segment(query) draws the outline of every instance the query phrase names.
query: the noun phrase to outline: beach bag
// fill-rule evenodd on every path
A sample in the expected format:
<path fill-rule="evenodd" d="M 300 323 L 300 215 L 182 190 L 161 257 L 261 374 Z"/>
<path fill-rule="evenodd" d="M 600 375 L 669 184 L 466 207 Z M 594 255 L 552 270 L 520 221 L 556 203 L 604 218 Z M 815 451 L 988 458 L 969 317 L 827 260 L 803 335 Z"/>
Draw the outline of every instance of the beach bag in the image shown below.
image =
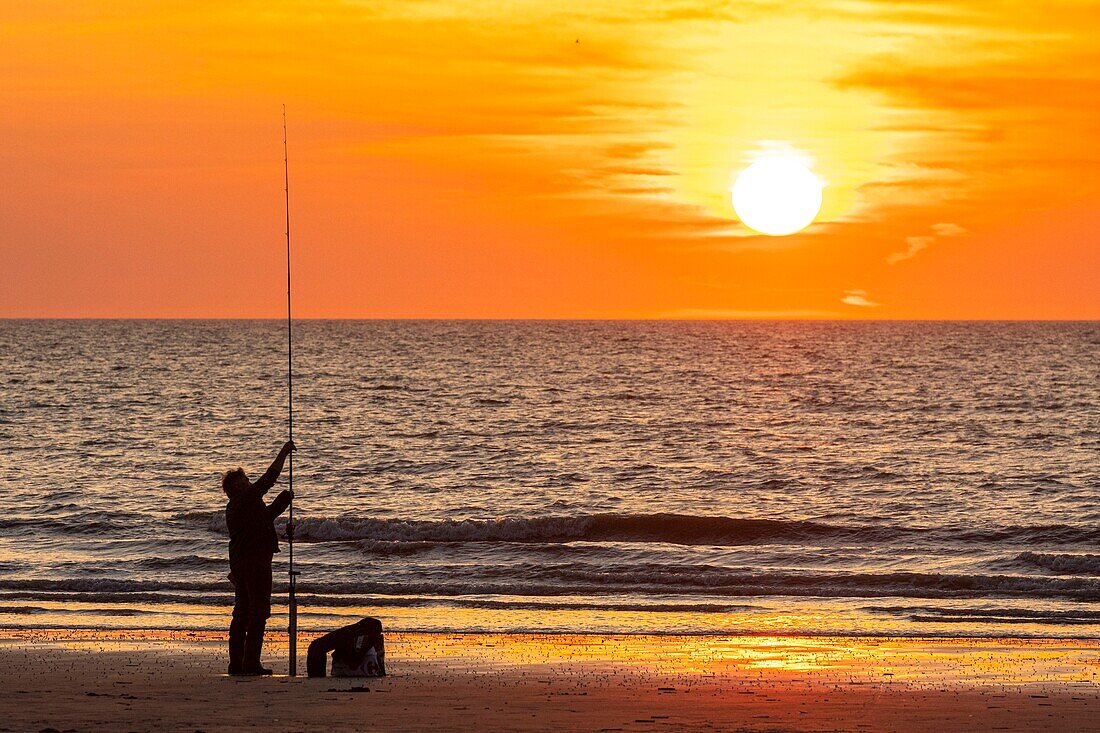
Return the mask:
<path fill-rule="evenodd" d="M 324 635 L 311 643 L 307 655 L 307 672 L 309 677 L 325 677 L 328 653 L 332 652 L 331 673 L 332 677 L 380 677 L 386 675 L 384 641 L 381 622 L 377 618 L 367 617 L 355 623 Z"/>

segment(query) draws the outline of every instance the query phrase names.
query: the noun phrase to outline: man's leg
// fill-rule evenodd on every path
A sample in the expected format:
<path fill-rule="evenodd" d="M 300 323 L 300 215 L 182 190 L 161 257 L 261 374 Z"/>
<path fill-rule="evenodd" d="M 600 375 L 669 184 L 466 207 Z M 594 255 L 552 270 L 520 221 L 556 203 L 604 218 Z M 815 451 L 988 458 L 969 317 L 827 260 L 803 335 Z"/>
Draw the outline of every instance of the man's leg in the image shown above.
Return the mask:
<path fill-rule="evenodd" d="M 248 586 L 240 572 L 234 572 L 235 599 L 229 633 L 229 674 L 235 674 L 241 672 L 243 667 L 246 636 L 250 608 Z"/>
<path fill-rule="evenodd" d="M 272 586 L 271 558 L 261 558 L 251 564 L 248 572 L 249 580 L 249 610 L 243 663 L 245 671 L 258 671 L 263 670 L 260 659 L 267 618 L 270 618 L 270 609 Z"/>

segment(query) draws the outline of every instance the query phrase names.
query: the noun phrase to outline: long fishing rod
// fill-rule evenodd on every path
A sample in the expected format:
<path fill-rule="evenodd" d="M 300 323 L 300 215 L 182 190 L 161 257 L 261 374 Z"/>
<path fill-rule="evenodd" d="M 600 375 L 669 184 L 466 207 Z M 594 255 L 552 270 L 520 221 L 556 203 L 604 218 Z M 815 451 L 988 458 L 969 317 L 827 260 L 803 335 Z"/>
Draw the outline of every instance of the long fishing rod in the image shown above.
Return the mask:
<path fill-rule="evenodd" d="M 296 579 L 300 572 L 294 571 L 294 556 L 293 551 L 294 529 L 293 464 L 293 450 L 288 456 L 288 478 L 291 495 L 288 522 L 289 531 L 287 533 L 289 557 L 288 625 L 289 647 L 289 676 L 294 677 L 297 671 L 297 622 Z M 289 201 L 289 172 L 286 115 L 285 103 L 283 107 L 284 157 L 284 187 L 286 211 L 287 291 L 288 379 L 288 426 L 289 440 L 293 442 L 293 382 L 291 300 L 290 206 Z"/>

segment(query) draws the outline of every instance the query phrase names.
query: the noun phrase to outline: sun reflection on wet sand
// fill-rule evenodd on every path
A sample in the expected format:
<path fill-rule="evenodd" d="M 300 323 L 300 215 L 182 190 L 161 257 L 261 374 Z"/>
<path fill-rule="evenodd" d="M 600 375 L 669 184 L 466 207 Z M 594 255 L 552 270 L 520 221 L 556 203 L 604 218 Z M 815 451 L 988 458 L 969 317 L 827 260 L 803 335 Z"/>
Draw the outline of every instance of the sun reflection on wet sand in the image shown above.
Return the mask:
<path fill-rule="evenodd" d="M 993 639 L 890 639 L 859 637 L 738 636 L 734 637 L 688 636 L 416 633 L 387 633 L 387 656 L 397 665 L 439 665 L 476 674 L 518 668 L 613 672 L 617 675 L 645 675 L 680 681 L 711 678 L 793 682 L 842 682 L 846 684 L 901 684 L 921 688 L 944 686 L 985 687 L 1012 687 L 1060 684 L 1095 686 L 1100 679 L 1100 642 L 1083 640 Z M 114 651 L 147 647 L 165 647 L 208 656 L 219 655 L 226 636 L 222 632 L 119 630 L 0 630 L 0 646 L 17 646 L 29 641 L 68 648 Z M 286 655 L 286 634 L 274 629 L 268 636 L 268 652 L 274 656 Z M 317 635 L 303 634 L 300 649 Z"/>

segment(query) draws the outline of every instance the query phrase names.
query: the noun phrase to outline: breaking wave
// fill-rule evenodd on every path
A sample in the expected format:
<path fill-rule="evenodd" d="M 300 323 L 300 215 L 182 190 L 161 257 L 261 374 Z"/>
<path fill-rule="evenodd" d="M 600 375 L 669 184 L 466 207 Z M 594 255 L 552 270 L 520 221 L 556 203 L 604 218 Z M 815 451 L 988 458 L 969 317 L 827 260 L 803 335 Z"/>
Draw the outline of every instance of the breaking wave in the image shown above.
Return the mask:
<path fill-rule="evenodd" d="M 1054 574 L 1065 575 L 1100 575 L 1100 555 L 1094 554 L 1038 553 L 1036 552 L 1021 552 L 1014 560 L 1020 565 L 1026 568 L 1037 568 Z"/>
<path fill-rule="evenodd" d="M 573 541 L 648 542 L 693 545 L 735 545 L 839 539 L 867 541 L 884 541 L 917 531 L 885 527 L 829 525 L 810 521 L 791 521 L 668 514 L 595 514 L 575 516 L 445 520 L 418 520 L 363 518 L 350 516 L 303 518 L 296 522 L 296 540 L 309 542 L 358 541 L 420 543 L 437 542 L 567 542 Z M 202 521 L 213 531 L 226 533 L 224 513 L 190 512 L 180 518 Z"/>
<path fill-rule="evenodd" d="M 664 513 L 660 514 L 594 514 L 573 516 L 511 517 L 484 519 L 409 520 L 393 518 L 363 518 L 350 515 L 300 518 L 297 522 L 296 540 L 309 542 L 356 541 L 388 543 L 527 542 L 547 543 L 579 541 L 661 543 L 688 545 L 734 546 L 752 544 L 794 544 L 830 542 L 888 542 L 922 538 L 959 543 L 1037 543 L 1055 545 L 1100 542 L 1100 528 L 1068 525 L 1032 525 L 980 528 L 951 526 L 930 528 L 875 525 L 840 525 L 809 521 L 791 521 Z M 178 516 L 182 519 L 204 523 L 212 532 L 227 533 L 223 512 L 191 512 Z"/>
<path fill-rule="evenodd" d="M 944 608 L 932 606 L 874 607 L 864 609 L 872 612 L 906 618 L 910 621 L 953 624 L 1048 624 L 1077 626 L 1090 625 L 1100 625 L 1100 612 L 1081 609 L 1051 609 L 995 608 Z"/>

